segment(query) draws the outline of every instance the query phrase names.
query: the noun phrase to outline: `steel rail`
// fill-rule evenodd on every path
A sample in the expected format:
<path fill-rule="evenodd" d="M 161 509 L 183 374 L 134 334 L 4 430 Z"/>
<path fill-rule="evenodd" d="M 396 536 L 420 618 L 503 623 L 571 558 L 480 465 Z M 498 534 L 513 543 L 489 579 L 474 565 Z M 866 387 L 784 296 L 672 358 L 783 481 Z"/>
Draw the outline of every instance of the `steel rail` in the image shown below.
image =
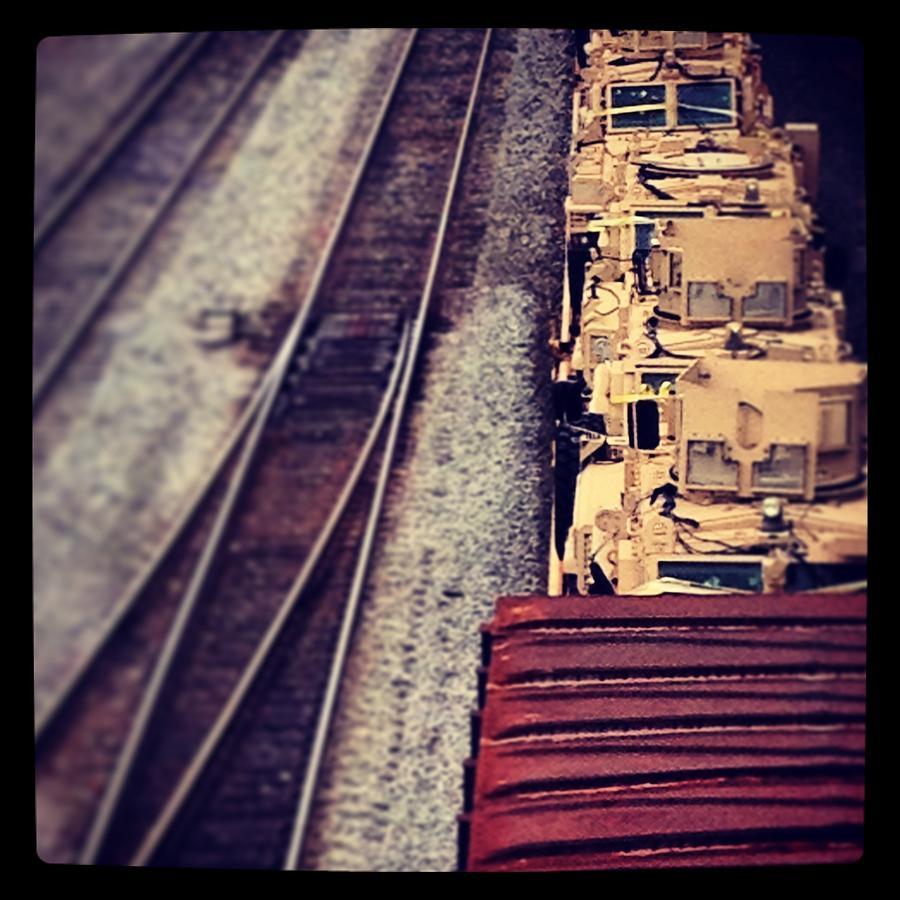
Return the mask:
<path fill-rule="evenodd" d="M 168 57 L 175 56 L 161 76 L 141 98 L 114 130 L 104 141 L 85 166 L 77 174 L 75 178 L 51 204 L 34 228 L 33 245 L 35 252 L 56 228 L 69 211 L 76 200 L 85 189 L 108 164 L 113 156 L 163 94 L 168 90 L 185 67 L 211 38 L 211 32 L 184 35 L 174 50 L 169 52 Z"/>
<path fill-rule="evenodd" d="M 263 409 L 257 416 L 250 436 L 244 445 L 238 467 L 229 483 L 227 493 L 217 513 L 213 528 L 205 544 L 187 590 L 179 606 L 138 708 L 125 743 L 94 819 L 79 861 L 84 864 L 96 862 L 146 734 L 150 720 L 155 712 L 163 688 L 220 546 L 220 542 L 229 524 L 232 512 L 244 484 L 244 478 L 254 458 L 257 444 L 278 387 L 271 380 L 264 394 Z"/>
<path fill-rule="evenodd" d="M 280 356 L 276 355 L 254 395 L 246 407 L 238 424 L 230 433 L 224 445 L 185 506 L 184 511 L 167 532 L 154 555 L 132 581 L 110 614 L 97 643 L 77 664 L 71 676 L 36 723 L 36 744 L 40 742 L 50 731 L 55 722 L 97 658 L 118 630 L 157 571 L 195 514 L 246 430 L 280 364 Z M 401 61 L 394 74 L 376 118 L 332 230 L 332 234 L 323 252 L 322 259 L 329 260 L 336 244 L 336 237 L 342 230 L 390 102 L 417 32 L 413 30 L 401 54 Z M 303 315 L 303 323 L 286 337 L 284 341 L 295 340 L 307 319 L 315 295 L 308 291 L 304 303 L 297 315 Z M 317 276 L 314 282 L 317 291 L 324 272 L 324 264 L 320 262 Z"/>
<path fill-rule="evenodd" d="M 216 520 L 157 662 L 111 779 L 107 786 L 80 857 L 82 863 L 94 862 L 100 852 L 111 822 L 120 802 L 182 637 L 210 570 L 219 545 L 247 476 L 269 415 L 318 293 L 339 238 L 346 224 L 360 184 L 394 96 L 417 34 L 417 29 L 411 31 L 369 134 L 341 208 L 304 299 L 270 370 L 269 383 L 262 395 L 262 404 L 252 432 L 243 447 L 240 459 L 230 481 L 227 495 L 217 513 Z"/>
<path fill-rule="evenodd" d="M 339 496 L 291 588 L 212 727 L 192 759 L 129 865 L 146 865 L 164 838 L 236 715 L 276 642 L 321 559 L 370 459 L 394 400 L 404 365 L 409 356 L 409 324 L 406 320 L 389 384 L 385 390 L 379 410 L 363 446 Z"/>
<path fill-rule="evenodd" d="M 36 415 L 49 389 L 68 361 L 78 343 L 131 268 L 189 178 L 215 138 L 232 115 L 276 47 L 287 32 L 277 31 L 268 40 L 263 49 L 203 134 L 178 176 L 168 187 L 159 202 L 145 217 L 142 225 L 116 259 L 111 270 L 82 307 L 71 326 L 43 364 L 34 379 L 33 387 L 32 414 Z"/>
<path fill-rule="evenodd" d="M 299 797 L 291 839 L 283 865 L 283 869 L 297 869 L 308 826 L 323 756 L 340 690 L 341 681 L 365 581 L 398 439 L 415 370 L 427 315 L 440 262 L 448 223 L 475 110 L 492 33 L 492 29 L 487 29 L 485 35 L 441 215 L 440 223 L 414 327 L 411 348 L 407 358 L 402 383 L 398 392 L 375 492 L 370 508 L 360 553 L 356 564 L 350 593 L 345 611 L 323 702 L 317 722 L 313 746 Z"/>

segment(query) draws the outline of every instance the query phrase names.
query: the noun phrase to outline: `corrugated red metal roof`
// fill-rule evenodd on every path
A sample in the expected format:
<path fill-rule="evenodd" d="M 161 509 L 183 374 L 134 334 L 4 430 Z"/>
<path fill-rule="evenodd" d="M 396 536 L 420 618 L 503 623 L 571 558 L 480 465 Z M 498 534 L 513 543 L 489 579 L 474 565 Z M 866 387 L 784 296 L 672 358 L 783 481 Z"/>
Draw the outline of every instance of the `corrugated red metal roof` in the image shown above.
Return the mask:
<path fill-rule="evenodd" d="M 461 825 L 463 863 L 470 870 L 584 869 L 851 861 L 862 854 L 865 699 L 865 594 L 693 597 L 503 598 L 485 635 L 489 665 L 481 710 L 472 723 L 480 737 L 474 781 L 468 768 L 467 811 Z"/>

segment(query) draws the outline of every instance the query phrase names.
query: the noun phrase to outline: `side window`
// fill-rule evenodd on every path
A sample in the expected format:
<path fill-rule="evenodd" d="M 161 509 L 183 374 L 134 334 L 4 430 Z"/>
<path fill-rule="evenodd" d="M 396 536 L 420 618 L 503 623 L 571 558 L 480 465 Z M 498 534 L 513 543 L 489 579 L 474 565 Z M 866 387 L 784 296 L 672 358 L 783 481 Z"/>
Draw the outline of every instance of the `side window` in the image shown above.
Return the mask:
<path fill-rule="evenodd" d="M 783 282 L 764 282 L 760 281 L 756 283 L 754 294 L 743 298 L 743 317 L 748 318 L 759 318 L 782 319 L 786 316 L 787 296 L 787 284 Z"/>
<path fill-rule="evenodd" d="M 590 343 L 591 363 L 595 366 L 607 361 L 612 358 L 609 335 L 592 335 L 590 338 Z"/>
<path fill-rule="evenodd" d="M 721 487 L 734 488 L 738 486 L 738 463 L 726 458 L 724 442 L 716 441 L 689 440 L 687 446 L 687 483 L 692 486 L 708 488 Z"/>
<path fill-rule="evenodd" d="M 770 448 L 769 459 L 762 462 L 753 463 L 752 484 L 754 488 L 776 490 L 798 491 L 803 490 L 806 471 L 806 447 L 801 445 L 790 445 L 773 443 Z"/>
<path fill-rule="evenodd" d="M 732 315 L 732 298 L 722 293 L 721 288 L 718 282 L 693 282 L 688 282 L 688 317 L 699 319 L 729 319 Z"/>
<path fill-rule="evenodd" d="M 658 564 L 658 577 L 672 577 L 711 587 L 734 588 L 756 592 L 761 592 L 763 588 L 762 568 L 759 562 L 688 561 L 679 560 L 660 560 Z"/>

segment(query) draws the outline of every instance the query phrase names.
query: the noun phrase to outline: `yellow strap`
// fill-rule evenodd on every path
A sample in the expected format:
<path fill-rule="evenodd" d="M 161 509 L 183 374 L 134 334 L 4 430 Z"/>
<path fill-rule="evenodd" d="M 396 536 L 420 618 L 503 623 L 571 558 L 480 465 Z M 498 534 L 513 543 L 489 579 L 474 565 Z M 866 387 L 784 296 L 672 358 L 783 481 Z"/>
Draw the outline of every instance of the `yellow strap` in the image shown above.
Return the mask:
<path fill-rule="evenodd" d="M 610 400 L 612 403 L 621 404 L 648 399 L 654 399 L 667 398 L 673 395 L 674 388 L 670 382 L 663 382 L 658 393 L 654 391 L 652 386 L 648 384 L 642 384 L 640 392 L 620 395 L 611 395 Z"/>
<path fill-rule="evenodd" d="M 677 105 L 678 108 L 688 109 L 719 114 L 734 119 L 737 114 L 732 108 L 718 108 L 701 106 L 682 102 L 678 102 Z"/>
<path fill-rule="evenodd" d="M 607 112 L 613 115 L 626 114 L 637 112 L 654 111 L 662 109 L 665 110 L 667 106 L 666 102 L 661 103 L 624 107 L 607 106 Z"/>
<path fill-rule="evenodd" d="M 648 217 L 633 215 L 615 217 L 603 219 L 591 219 L 587 224 L 587 231 L 597 231 L 601 228 L 618 227 L 632 225 L 651 224 L 655 224 L 655 220 Z"/>

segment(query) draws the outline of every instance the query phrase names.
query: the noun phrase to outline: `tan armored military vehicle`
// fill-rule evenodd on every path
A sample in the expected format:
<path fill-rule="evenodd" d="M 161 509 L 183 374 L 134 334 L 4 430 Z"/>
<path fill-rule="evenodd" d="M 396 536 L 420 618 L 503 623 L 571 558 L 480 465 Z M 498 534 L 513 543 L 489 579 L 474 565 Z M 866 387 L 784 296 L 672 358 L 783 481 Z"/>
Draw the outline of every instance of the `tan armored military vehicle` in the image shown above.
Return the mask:
<path fill-rule="evenodd" d="M 550 575 L 550 593 L 752 592 L 857 589 L 866 576 L 865 367 L 850 360 L 851 349 L 843 337 L 843 297 L 826 287 L 813 206 L 816 197 L 819 148 L 815 125 L 772 126 L 772 102 L 761 80 L 759 56 L 744 33 L 593 31 L 574 100 L 570 192 L 567 202 L 567 269 L 558 326 L 555 542 Z"/>

